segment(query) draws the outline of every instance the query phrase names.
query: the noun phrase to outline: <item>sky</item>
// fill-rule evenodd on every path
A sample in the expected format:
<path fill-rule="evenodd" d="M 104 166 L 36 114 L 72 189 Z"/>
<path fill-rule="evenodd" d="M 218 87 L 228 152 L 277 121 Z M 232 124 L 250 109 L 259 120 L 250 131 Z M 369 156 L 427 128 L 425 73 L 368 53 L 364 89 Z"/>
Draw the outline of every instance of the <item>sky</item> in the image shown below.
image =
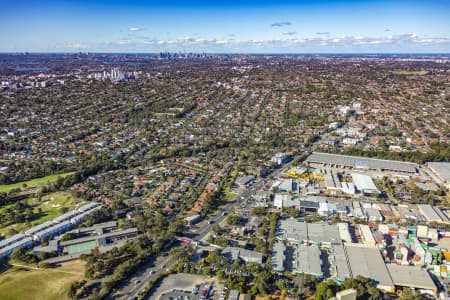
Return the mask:
<path fill-rule="evenodd" d="M 260 1 L 187 0 L 149 1 L 130 0 L 114 1 L 23 0 L 5 1 L 1 2 L 0 17 L 0 52 L 130 52 L 137 53 L 169 51 L 174 52 L 239 53 L 450 53 L 450 0 L 348 0 Z"/>

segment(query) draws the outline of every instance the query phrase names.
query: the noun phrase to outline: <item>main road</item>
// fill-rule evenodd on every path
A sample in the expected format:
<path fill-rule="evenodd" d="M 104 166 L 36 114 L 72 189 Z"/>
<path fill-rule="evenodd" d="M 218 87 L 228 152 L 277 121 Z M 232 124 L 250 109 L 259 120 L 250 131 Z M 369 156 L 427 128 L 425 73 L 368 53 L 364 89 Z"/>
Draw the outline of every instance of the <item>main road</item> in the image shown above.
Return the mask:
<path fill-rule="evenodd" d="M 148 282 L 154 279 L 159 274 L 171 268 L 175 264 L 175 260 L 167 256 L 167 252 L 164 252 L 155 258 L 156 259 L 145 264 L 129 278 L 121 284 L 120 284 L 115 293 L 113 293 L 109 299 L 119 299 L 123 300 L 128 299 L 134 299 L 138 296 L 139 292 L 147 286 Z M 244 200 L 250 197 L 259 189 L 264 185 L 265 182 L 261 177 L 252 184 L 252 186 L 243 191 L 234 199 L 220 208 L 219 213 L 209 218 L 206 225 L 196 231 L 192 231 L 186 232 L 186 235 L 191 235 L 193 240 L 199 242 L 211 231 L 214 224 L 219 224 L 226 218 L 228 214 L 233 212 L 233 207 L 240 204 L 242 200 Z M 296 159 L 302 157 L 300 155 L 294 157 L 288 162 L 280 166 L 267 175 L 268 178 L 278 176 L 281 171 L 292 164 Z"/>

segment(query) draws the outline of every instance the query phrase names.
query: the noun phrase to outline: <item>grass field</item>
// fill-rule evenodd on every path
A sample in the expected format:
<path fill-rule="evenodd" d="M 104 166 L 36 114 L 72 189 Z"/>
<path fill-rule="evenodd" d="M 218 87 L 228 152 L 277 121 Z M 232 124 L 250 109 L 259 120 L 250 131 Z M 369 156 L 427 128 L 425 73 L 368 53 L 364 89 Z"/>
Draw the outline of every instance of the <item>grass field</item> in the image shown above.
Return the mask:
<path fill-rule="evenodd" d="M 80 199 L 75 199 L 70 192 L 56 192 L 47 195 L 43 197 L 41 202 L 33 209 L 37 213 L 39 208 L 41 208 L 42 212 L 37 219 L 34 220 L 29 223 L 25 223 L 15 224 L 1 228 L 0 231 L 1 234 L 8 235 L 9 229 L 13 229 L 19 232 L 27 229 L 31 227 L 45 222 L 51 220 L 55 217 L 61 215 L 61 208 L 64 207 L 68 209 L 69 211 L 73 210 L 81 204 L 85 202 Z M 30 204 L 34 204 L 36 200 L 34 198 L 30 198 L 27 200 Z M 0 210 L 0 212 L 6 208 L 2 207 Z"/>
<path fill-rule="evenodd" d="M 24 184 L 26 184 L 28 188 L 29 187 L 35 187 L 40 185 L 44 185 L 48 183 L 52 183 L 56 181 L 59 176 L 63 177 L 63 178 L 69 175 L 74 174 L 74 172 L 71 172 L 67 173 L 51 175 L 44 177 L 34 179 L 27 181 L 12 184 L 4 185 L 0 185 L 0 193 L 6 193 L 14 189 L 20 188 L 22 189 Z"/>
<path fill-rule="evenodd" d="M 33 299 L 37 300 L 41 299 L 52 300 L 68 299 L 67 292 L 69 286 L 71 282 L 82 279 L 84 272 L 84 263 L 80 259 L 75 261 L 64 263 L 61 267 L 48 269 L 30 269 L 14 266 L 0 274 L 0 300 L 10 300 Z"/>
<path fill-rule="evenodd" d="M 400 70 L 396 70 L 398 71 L 393 71 L 393 74 L 398 75 L 416 75 L 423 76 L 429 73 L 427 72 L 429 71 L 412 71 Z"/>

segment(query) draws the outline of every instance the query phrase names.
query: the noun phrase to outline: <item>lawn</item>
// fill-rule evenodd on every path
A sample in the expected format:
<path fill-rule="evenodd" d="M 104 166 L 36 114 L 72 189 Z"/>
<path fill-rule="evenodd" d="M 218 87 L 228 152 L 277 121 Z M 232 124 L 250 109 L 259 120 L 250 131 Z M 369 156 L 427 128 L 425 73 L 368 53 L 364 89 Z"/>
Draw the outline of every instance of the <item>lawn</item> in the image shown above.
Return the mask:
<path fill-rule="evenodd" d="M 396 75 L 416 75 L 423 76 L 429 73 L 427 72 L 429 71 L 413 71 L 401 70 L 393 71 L 393 73 Z"/>
<path fill-rule="evenodd" d="M 0 185 L 0 193 L 6 193 L 10 191 L 11 190 L 19 188 L 22 189 L 24 184 L 28 187 L 35 187 L 40 185 L 44 185 L 44 184 L 56 182 L 57 178 L 59 177 L 63 177 L 63 178 L 69 175 L 74 174 L 74 172 L 71 172 L 67 173 L 50 175 L 45 177 L 37 178 L 27 181 L 12 184 L 4 185 Z"/>
<path fill-rule="evenodd" d="M 228 202 L 233 201 L 239 194 L 231 192 L 225 191 L 225 195 L 224 199 Z"/>
<path fill-rule="evenodd" d="M 0 275 L 0 300 L 6 299 L 10 300 L 21 299 L 44 299 L 53 300 L 68 299 L 67 292 L 69 286 L 71 282 L 83 279 L 85 263 L 80 260 L 75 261 L 64 263 L 61 267 L 46 269 L 29 269 L 13 266 Z"/>
<path fill-rule="evenodd" d="M 35 208 L 34 206 L 34 210 L 37 214 L 39 207 L 42 211 L 39 217 L 29 223 L 25 223 L 15 224 L 1 228 L 0 230 L 0 234 L 8 235 L 9 229 L 13 229 L 18 232 L 23 231 L 31 227 L 45 222 L 51 220 L 57 216 L 61 215 L 61 208 L 64 207 L 70 211 L 75 209 L 79 206 L 85 202 L 80 199 L 75 199 L 70 192 L 55 192 L 42 197 L 42 201 Z M 31 204 L 35 203 L 36 199 L 30 197 L 27 201 Z M 4 208 L 0 209 L 4 211 Z"/>

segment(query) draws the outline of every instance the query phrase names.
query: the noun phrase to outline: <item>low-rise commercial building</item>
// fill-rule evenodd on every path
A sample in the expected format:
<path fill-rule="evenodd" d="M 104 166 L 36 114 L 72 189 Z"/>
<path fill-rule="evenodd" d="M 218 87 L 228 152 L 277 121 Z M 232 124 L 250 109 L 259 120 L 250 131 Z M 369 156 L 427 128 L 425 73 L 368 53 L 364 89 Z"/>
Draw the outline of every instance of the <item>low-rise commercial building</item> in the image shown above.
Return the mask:
<path fill-rule="evenodd" d="M 380 253 L 378 249 L 358 246 L 353 246 L 345 245 L 346 254 L 350 267 L 352 277 L 355 277 L 359 275 L 373 279 L 377 287 L 385 291 L 390 292 L 394 292 L 394 286 L 392 280 L 384 262 Z"/>

